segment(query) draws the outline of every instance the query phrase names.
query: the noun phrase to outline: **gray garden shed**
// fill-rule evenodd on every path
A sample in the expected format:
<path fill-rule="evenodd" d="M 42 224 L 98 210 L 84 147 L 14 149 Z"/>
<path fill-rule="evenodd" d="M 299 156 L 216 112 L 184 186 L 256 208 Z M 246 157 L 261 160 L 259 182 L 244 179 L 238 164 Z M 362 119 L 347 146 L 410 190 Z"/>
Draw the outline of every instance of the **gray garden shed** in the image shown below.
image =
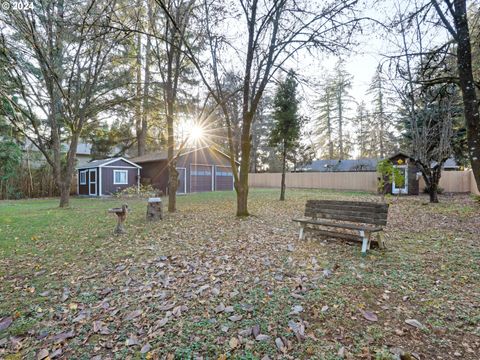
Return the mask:
<path fill-rule="evenodd" d="M 135 186 L 139 187 L 140 181 L 140 166 L 122 157 L 112 158 L 92 161 L 77 168 L 77 195 L 100 196 L 111 195 L 119 191 L 129 187 Z"/>

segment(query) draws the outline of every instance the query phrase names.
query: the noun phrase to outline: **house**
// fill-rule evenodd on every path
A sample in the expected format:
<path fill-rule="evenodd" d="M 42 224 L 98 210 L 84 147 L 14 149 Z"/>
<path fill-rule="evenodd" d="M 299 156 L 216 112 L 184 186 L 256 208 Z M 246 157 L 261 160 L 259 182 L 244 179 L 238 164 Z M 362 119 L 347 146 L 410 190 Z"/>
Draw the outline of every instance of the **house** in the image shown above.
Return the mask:
<path fill-rule="evenodd" d="M 367 158 L 363 159 L 327 160 L 315 160 L 310 164 L 298 169 L 302 172 L 376 172 L 377 164 L 380 159 Z M 459 170 L 460 168 L 454 158 L 450 158 L 443 164 L 443 170 L 446 171 Z M 406 157 L 408 155 L 402 154 Z"/>
<path fill-rule="evenodd" d="M 112 158 L 100 160 L 96 160 L 77 167 L 77 195 L 100 196 L 111 195 L 123 189 L 134 186 L 139 186 L 140 182 L 140 171 L 141 167 L 133 162 L 122 157 Z"/>
<path fill-rule="evenodd" d="M 197 192 L 222 191 L 230 191 L 234 189 L 234 181 L 229 156 L 214 147 L 205 146 L 197 149 L 187 149 L 179 153 L 174 153 L 177 158 L 176 164 L 176 168 L 179 174 L 178 180 L 177 193 L 181 194 Z M 142 166 L 141 173 L 142 183 L 146 184 L 150 184 L 155 188 L 164 193 L 168 193 L 168 183 L 169 175 L 167 151 L 160 151 L 131 159 L 131 161 Z"/>
<path fill-rule="evenodd" d="M 28 162 L 32 168 L 39 168 L 47 163 L 45 158 L 41 152 L 31 141 L 27 139 L 22 145 L 23 157 L 24 161 Z M 76 148 L 76 166 L 80 167 L 89 163 L 92 159 L 92 144 L 80 140 Z M 63 143 L 61 145 L 61 151 L 64 155 L 69 150 L 69 144 Z M 111 156 L 120 152 L 121 148 L 118 146 L 114 147 L 109 155 Z"/>
<path fill-rule="evenodd" d="M 351 159 L 347 159 L 343 160 L 315 160 L 310 164 L 306 165 L 300 169 L 300 171 L 309 172 L 349 172 L 368 171 L 372 172 L 376 171 L 377 161 L 376 159 L 359 159 L 355 160 Z"/>
<path fill-rule="evenodd" d="M 31 141 L 27 139 L 22 145 L 23 159 L 28 165 L 35 169 L 43 166 L 47 164 L 46 160 L 41 152 Z M 92 145 L 84 142 L 79 142 L 77 146 L 76 152 L 76 156 L 77 166 L 82 166 L 92 160 L 91 151 Z M 62 144 L 61 149 L 62 153 L 66 153 L 68 150 L 68 144 Z"/>
<path fill-rule="evenodd" d="M 441 168 L 445 171 L 460 171 L 461 169 L 461 167 L 452 156 L 451 158 L 447 159 L 443 165 L 443 168 Z M 437 163 L 433 162 L 432 165 L 433 166 Z"/>

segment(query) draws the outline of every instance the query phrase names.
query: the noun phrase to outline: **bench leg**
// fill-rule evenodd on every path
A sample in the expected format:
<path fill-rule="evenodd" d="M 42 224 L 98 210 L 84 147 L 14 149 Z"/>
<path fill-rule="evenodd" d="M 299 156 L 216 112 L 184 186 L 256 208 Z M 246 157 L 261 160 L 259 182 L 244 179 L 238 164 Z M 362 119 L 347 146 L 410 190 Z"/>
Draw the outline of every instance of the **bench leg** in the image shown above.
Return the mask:
<path fill-rule="evenodd" d="M 300 228 L 299 235 L 299 240 L 303 240 L 304 238 L 304 227 L 305 227 L 302 223 Z"/>
<path fill-rule="evenodd" d="M 366 256 L 366 253 L 369 247 L 369 238 L 366 236 L 365 231 L 361 230 L 359 231 L 361 238 L 362 236 L 362 256 Z"/>

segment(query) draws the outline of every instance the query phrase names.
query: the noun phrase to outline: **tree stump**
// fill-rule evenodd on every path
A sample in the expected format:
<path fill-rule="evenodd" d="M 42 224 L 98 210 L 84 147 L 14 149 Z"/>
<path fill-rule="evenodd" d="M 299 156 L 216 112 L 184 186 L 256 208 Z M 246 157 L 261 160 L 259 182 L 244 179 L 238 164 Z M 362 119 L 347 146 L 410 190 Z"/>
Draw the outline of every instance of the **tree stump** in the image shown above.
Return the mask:
<path fill-rule="evenodd" d="M 118 216 L 117 217 L 117 224 L 114 230 L 114 234 L 117 235 L 125 234 L 126 232 L 124 227 L 124 223 L 127 217 L 128 210 L 128 206 L 129 205 L 125 204 L 120 208 L 113 208 L 108 210 L 109 213 L 113 213 Z"/>
<path fill-rule="evenodd" d="M 155 198 L 149 198 L 148 200 L 146 216 L 147 221 L 155 221 L 162 220 L 163 218 L 163 207 L 161 198 L 157 197 Z"/>

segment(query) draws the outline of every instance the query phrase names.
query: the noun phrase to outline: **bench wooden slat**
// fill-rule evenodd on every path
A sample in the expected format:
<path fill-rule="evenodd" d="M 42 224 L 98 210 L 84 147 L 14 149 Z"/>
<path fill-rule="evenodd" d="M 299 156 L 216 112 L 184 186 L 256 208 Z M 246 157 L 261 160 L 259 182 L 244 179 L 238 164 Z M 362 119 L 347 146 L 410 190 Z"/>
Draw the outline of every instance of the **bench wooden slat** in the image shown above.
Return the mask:
<path fill-rule="evenodd" d="M 387 223 L 387 219 L 376 219 L 371 217 L 367 217 L 361 216 L 363 214 L 359 214 L 358 216 L 343 215 L 331 214 L 325 214 L 317 213 L 315 214 L 318 218 L 322 218 L 326 219 L 343 221 L 359 223 L 364 223 L 376 225 L 386 225 Z M 308 216 L 310 215 L 305 215 Z"/>
<path fill-rule="evenodd" d="M 315 205 L 324 206 L 329 206 L 329 205 L 333 206 L 337 205 L 338 206 L 345 207 L 349 206 L 356 207 L 379 208 L 384 209 L 388 209 L 389 204 L 383 203 L 364 202 L 354 201 L 347 201 L 325 200 L 307 200 L 306 206 L 317 206 Z"/>
<path fill-rule="evenodd" d="M 315 216 L 315 214 L 324 214 L 337 215 L 358 216 L 359 214 L 363 215 L 360 217 L 369 217 L 377 219 L 386 219 L 388 215 L 388 213 L 384 212 L 379 213 L 375 212 L 373 213 L 369 213 L 358 211 L 347 210 L 337 209 L 305 209 L 305 214 L 309 214 L 305 216 Z"/>
<path fill-rule="evenodd" d="M 307 210 L 315 211 L 320 210 L 326 210 L 349 211 L 362 212 L 374 214 L 378 213 L 379 214 L 388 212 L 388 208 L 365 207 L 357 206 L 353 206 L 347 205 L 349 206 L 331 205 L 309 205 L 304 208 Z"/>
<path fill-rule="evenodd" d="M 367 232 L 376 232 L 381 231 L 384 229 L 381 227 L 373 227 L 351 224 L 339 223 L 335 223 L 330 221 L 326 221 L 307 219 L 292 219 L 292 221 L 302 223 L 316 225 L 328 226 L 333 227 L 349 229 L 354 230 L 363 230 Z"/>
<path fill-rule="evenodd" d="M 346 205 L 344 206 L 336 204 L 309 204 L 305 206 L 307 207 L 306 208 L 316 209 L 320 209 L 324 208 L 329 209 L 344 209 L 348 210 L 348 209 L 357 211 L 362 209 L 363 210 L 370 212 L 383 212 L 388 211 L 388 207 L 378 207 L 355 205 Z"/>

